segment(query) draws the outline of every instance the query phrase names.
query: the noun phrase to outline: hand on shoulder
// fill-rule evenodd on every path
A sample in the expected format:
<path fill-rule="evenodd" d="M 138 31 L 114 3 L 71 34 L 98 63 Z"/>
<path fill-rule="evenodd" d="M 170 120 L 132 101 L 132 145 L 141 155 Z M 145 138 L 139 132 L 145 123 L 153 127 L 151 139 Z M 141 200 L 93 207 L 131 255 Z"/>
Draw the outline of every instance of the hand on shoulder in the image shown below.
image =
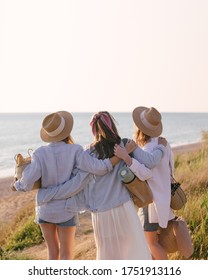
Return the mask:
<path fill-rule="evenodd" d="M 160 144 L 166 147 L 168 142 L 167 142 L 166 138 L 162 137 L 158 137 L 158 144 Z"/>
<path fill-rule="evenodd" d="M 138 147 L 134 140 L 128 140 L 128 141 L 125 146 L 125 148 L 128 154 L 130 154 L 132 152 Z"/>

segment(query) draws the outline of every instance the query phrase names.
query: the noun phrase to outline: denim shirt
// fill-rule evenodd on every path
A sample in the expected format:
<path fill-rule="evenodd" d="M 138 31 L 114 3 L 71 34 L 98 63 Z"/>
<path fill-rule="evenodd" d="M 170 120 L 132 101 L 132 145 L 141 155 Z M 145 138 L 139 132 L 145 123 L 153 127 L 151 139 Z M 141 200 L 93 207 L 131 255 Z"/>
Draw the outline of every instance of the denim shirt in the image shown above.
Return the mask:
<path fill-rule="evenodd" d="M 81 182 L 85 182 L 86 184 L 91 180 L 92 174 L 90 177 L 89 172 L 92 172 L 97 175 L 103 175 L 112 170 L 112 165 L 109 159 L 99 160 L 90 156 L 87 152 L 83 150 L 82 146 L 75 144 L 67 144 L 62 141 L 61 142 L 51 143 L 45 146 L 38 148 L 33 154 L 31 163 L 26 167 L 20 180 L 16 182 L 15 186 L 18 191 L 28 191 L 32 190 L 34 182 L 41 178 L 41 187 L 38 191 L 36 197 L 36 211 L 37 217 L 49 222 L 55 222 L 55 223 L 67 221 L 75 215 L 75 212 L 71 211 L 71 212 L 66 209 L 66 200 L 54 200 L 49 203 L 42 203 L 40 192 L 50 186 L 56 186 L 64 183 L 74 176 L 74 172 L 79 169 L 85 171 L 79 174 Z M 79 185 L 80 189 L 85 185 Z M 76 189 L 72 191 L 76 191 Z"/>
<path fill-rule="evenodd" d="M 85 177 L 86 181 L 86 187 L 80 192 L 75 196 L 70 190 L 77 180 L 76 176 L 70 180 L 61 185 L 56 188 L 53 186 L 47 189 L 42 191 L 42 196 L 43 202 L 51 200 L 51 202 L 55 199 L 66 199 L 66 208 L 70 211 L 75 211 L 88 210 L 93 212 L 100 211 L 105 211 L 118 206 L 130 200 L 130 196 L 125 186 L 118 177 L 118 172 L 125 162 L 121 161 L 113 168 L 113 170 L 103 176 L 98 175 L 94 176 L 94 181 L 92 177 Z M 145 166 L 152 168 L 159 163 L 163 155 L 164 149 L 164 145 L 158 145 L 151 153 L 143 151 L 140 147 L 137 147 L 133 154 L 133 155 L 139 162 L 136 167 L 144 170 L 145 173 Z M 133 162 L 132 169 L 133 173 L 135 170 L 135 162 Z M 91 151 L 86 150 L 90 155 Z M 96 157 L 95 153 L 92 157 Z M 78 181 L 76 183 L 78 186 Z"/>
<path fill-rule="evenodd" d="M 102 176 L 97 175 L 93 184 L 89 184 L 87 188 L 84 188 L 84 192 L 86 200 L 87 209 L 88 209 L 92 212 L 99 212 L 106 211 L 110 209 L 114 208 L 126 202 L 131 199 L 128 190 L 118 177 L 119 170 L 123 167 L 124 163 L 125 162 L 121 161 L 116 165 L 115 165 L 112 171 Z M 138 160 L 137 168 L 141 169 L 145 173 L 149 173 L 145 170 L 147 169 L 143 164 L 151 168 L 161 160 L 163 154 L 160 149 L 161 147 L 155 150 L 152 154 L 148 154 L 138 147 L 134 153 Z"/>

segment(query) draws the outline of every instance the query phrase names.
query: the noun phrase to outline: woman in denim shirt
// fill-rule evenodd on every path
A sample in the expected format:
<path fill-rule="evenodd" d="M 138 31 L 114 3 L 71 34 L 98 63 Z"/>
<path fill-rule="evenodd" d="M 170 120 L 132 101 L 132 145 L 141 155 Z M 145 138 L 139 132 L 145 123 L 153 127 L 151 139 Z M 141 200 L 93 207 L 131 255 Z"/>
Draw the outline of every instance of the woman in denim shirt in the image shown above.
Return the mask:
<path fill-rule="evenodd" d="M 116 165 L 112 171 L 104 176 L 96 175 L 94 181 L 89 184 L 83 191 L 72 197 L 67 200 L 67 206 L 69 210 L 83 210 L 83 206 L 92 213 L 92 220 L 97 251 L 97 259 L 142 259 L 146 260 L 151 258 L 145 239 L 142 227 L 133 203 L 125 186 L 118 178 L 117 174 L 119 170 L 123 165 L 122 161 Z M 100 159 L 104 159 L 113 156 L 115 144 L 123 144 L 117 130 L 112 116 L 107 112 L 99 112 L 93 116 L 91 123 L 93 133 L 96 139 L 87 151 L 93 157 Z M 162 156 L 163 146 L 159 145 L 152 154 L 146 153 L 137 147 L 136 152 L 142 161 L 151 167 L 160 161 Z M 42 198 L 46 201 L 56 199 L 63 199 L 70 196 L 66 189 L 70 186 L 70 180 L 60 187 L 58 193 L 53 191 L 54 188 L 42 191 Z M 137 175 L 140 179 L 145 180 L 151 177 L 151 171 L 142 164 L 134 159 L 131 168 Z"/>
<path fill-rule="evenodd" d="M 41 140 L 50 144 L 38 148 L 33 154 L 31 163 L 24 170 L 22 178 L 14 183 L 17 191 L 28 191 L 32 190 L 35 181 L 41 178 L 41 187 L 38 191 L 36 199 L 36 219 L 41 228 L 48 250 L 48 259 L 73 259 L 73 248 L 77 219 L 77 211 L 69 211 L 66 207 L 66 200 L 54 200 L 49 203 L 43 203 L 41 196 L 41 190 L 53 185 L 55 186 L 63 183 L 71 178 L 78 169 L 86 172 L 80 171 L 74 182 L 77 192 L 77 187 L 82 188 L 91 180 L 89 172 L 99 175 L 103 175 L 112 170 L 113 159 L 109 159 L 99 160 L 90 156 L 80 145 L 74 144 L 70 135 L 73 125 L 73 116 L 69 112 L 61 111 L 45 116 L 40 133 Z M 73 185 L 71 191 L 74 192 Z"/>

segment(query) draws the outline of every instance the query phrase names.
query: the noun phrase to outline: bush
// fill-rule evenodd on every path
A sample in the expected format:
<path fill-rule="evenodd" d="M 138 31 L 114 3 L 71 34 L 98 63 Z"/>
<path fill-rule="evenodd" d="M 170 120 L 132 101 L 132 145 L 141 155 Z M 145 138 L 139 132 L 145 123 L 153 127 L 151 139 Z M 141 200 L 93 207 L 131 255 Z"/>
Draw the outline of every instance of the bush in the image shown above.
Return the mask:
<path fill-rule="evenodd" d="M 34 217 L 30 217 L 28 220 L 28 221 L 18 228 L 10 238 L 10 239 L 6 245 L 5 247 L 5 251 L 12 251 L 21 250 L 27 247 L 34 246 L 32 245 L 40 244 L 43 240 L 40 228 L 35 222 L 34 224 Z"/>

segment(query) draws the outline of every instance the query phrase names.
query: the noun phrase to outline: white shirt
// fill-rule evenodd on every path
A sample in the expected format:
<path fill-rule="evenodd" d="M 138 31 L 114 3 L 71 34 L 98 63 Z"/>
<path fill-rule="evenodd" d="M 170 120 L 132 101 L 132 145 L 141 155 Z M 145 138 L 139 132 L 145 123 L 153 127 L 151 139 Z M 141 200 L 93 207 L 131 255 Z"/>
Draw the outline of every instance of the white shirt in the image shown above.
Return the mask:
<path fill-rule="evenodd" d="M 160 227 L 166 228 L 168 221 L 174 218 L 175 216 L 172 209 L 170 208 L 171 190 L 170 164 L 174 167 L 174 159 L 173 154 L 171 148 L 168 143 L 164 150 L 164 154 L 160 163 L 155 166 L 152 170 L 152 178 L 146 179 L 152 191 L 153 195 L 153 203 L 150 204 L 148 208 L 149 222 L 152 223 L 159 223 Z M 158 138 L 152 138 L 150 142 L 145 145 L 143 149 L 146 151 L 151 152 L 158 144 Z"/>

